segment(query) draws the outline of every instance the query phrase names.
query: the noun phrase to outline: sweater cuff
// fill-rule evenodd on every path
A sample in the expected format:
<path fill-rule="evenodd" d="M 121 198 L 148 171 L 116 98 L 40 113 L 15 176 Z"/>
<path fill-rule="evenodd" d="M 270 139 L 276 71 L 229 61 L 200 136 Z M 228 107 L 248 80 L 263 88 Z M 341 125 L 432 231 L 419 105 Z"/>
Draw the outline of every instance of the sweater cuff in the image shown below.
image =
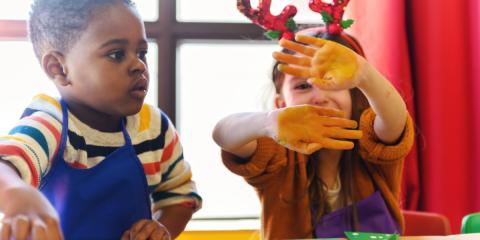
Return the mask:
<path fill-rule="evenodd" d="M 272 139 L 264 137 L 257 139 L 257 146 L 256 150 L 252 156 L 248 159 L 244 159 L 226 151 L 222 150 L 222 159 L 224 164 L 229 170 L 238 175 L 248 178 L 254 177 L 262 174 L 266 169 L 270 161 L 275 156 L 277 145 Z"/>
<path fill-rule="evenodd" d="M 363 159 L 375 163 L 380 164 L 393 163 L 397 160 L 403 159 L 410 151 L 414 141 L 414 127 L 410 115 L 407 115 L 407 121 L 402 135 L 396 144 L 392 145 L 388 145 L 381 142 L 376 135 L 373 127 L 376 114 L 370 107 L 362 113 L 360 120 L 360 128 L 363 133 L 362 137 L 360 140 L 360 153 Z"/>

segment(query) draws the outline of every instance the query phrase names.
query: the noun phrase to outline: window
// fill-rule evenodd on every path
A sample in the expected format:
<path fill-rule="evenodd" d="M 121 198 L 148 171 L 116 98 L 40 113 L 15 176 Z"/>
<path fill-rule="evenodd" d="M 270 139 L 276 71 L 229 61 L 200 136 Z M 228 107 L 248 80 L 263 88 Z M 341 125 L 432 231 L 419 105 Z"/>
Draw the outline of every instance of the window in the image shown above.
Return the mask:
<path fill-rule="evenodd" d="M 269 88 L 269 79 L 268 72 L 272 65 L 271 53 L 276 47 L 273 43 L 256 41 L 222 40 L 185 40 L 178 43 L 177 54 L 177 92 L 176 111 L 177 126 L 181 134 L 181 141 L 183 142 L 185 159 L 189 161 L 194 171 L 194 177 L 198 184 L 199 190 L 205 200 L 202 210 L 195 217 L 207 218 L 212 217 L 219 218 L 227 216 L 231 218 L 255 218 L 259 216 L 260 209 L 258 200 L 252 188 L 241 179 L 228 171 L 221 162 L 219 149 L 210 136 L 216 122 L 227 115 L 232 113 L 246 111 L 260 111 L 268 104 L 269 94 L 273 88 Z"/>
<path fill-rule="evenodd" d="M 0 19 L 11 20 L 24 20 L 28 19 L 29 9 L 30 11 L 30 6 L 33 0 L 23 0 L 19 1 L 12 1 L 4 2 L 0 3 Z M 144 21 L 156 21 L 158 18 L 158 0 L 134 0 L 136 4 L 138 9 L 141 14 Z"/>

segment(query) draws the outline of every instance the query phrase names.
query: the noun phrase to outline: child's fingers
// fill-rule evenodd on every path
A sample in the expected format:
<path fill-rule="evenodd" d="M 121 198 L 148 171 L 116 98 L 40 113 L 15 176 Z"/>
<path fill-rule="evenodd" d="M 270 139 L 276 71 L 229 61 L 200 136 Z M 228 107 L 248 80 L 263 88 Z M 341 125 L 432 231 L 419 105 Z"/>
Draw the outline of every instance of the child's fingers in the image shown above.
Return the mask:
<path fill-rule="evenodd" d="M 11 224 L 11 219 L 9 218 L 5 218 L 2 220 L 1 233 L 1 240 L 6 240 L 10 239 L 11 233 L 12 233 Z"/>
<path fill-rule="evenodd" d="M 316 49 L 311 47 L 307 46 L 291 41 L 285 39 L 281 39 L 280 42 L 279 42 L 282 47 L 304 55 L 309 57 L 313 57 L 315 54 Z"/>
<path fill-rule="evenodd" d="M 143 225 L 143 226 L 136 234 L 134 239 L 139 240 L 144 240 L 151 239 L 155 230 L 160 228 L 164 228 L 163 226 L 159 226 L 159 223 L 152 220 L 149 221 L 149 222 Z"/>
<path fill-rule="evenodd" d="M 325 130 L 325 136 L 338 139 L 360 139 L 362 136 L 362 131 L 358 130 L 352 130 L 344 129 L 336 127 L 332 127 Z"/>
<path fill-rule="evenodd" d="M 343 118 L 344 118 L 345 115 L 343 111 L 336 109 L 332 108 L 322 107 L 312 105 L 313 108 L 316 114 L 323 117 Z"/>
<path fill-rule="evenodd" d="M 278 68 L 281 72 L 302 78 L 309 78 L 310 76 L 310 72 L 307 68 L 299 67 L 295 67 L 283 64 L 279 64 Z"/>
<path fill-rule="evenodd" d="M 155 230 L 149 239 L 152 240 L 171 240 L 170 234 L 164 229 L 155 229 Z"/>
<path fill-rule="evenodd" d="M 47 238 L 47 228 L 45 224 L 39 219 L 37 219 L 33 221 L 32 232 L 32 240 L 42 240 L 53 239 L 51 238 Z"/>
<path fill-rule="evenodd" d="M 344 128 L 355 129 L 357 126 L 358 125 L 356 121 L 354 120 L 344 118 L 332 117 L 323 117 L 323 115 L 321 119 L 322 125 L 324 125 L 326 127 L 335 127 Z"/>
<path fill-rule="evenodd" d="M 326 42 L 328 41 L 321 38 L 316 38 L 311 36 L 301 35 L 296 35 L 295 38 L 296 41 L 309 45 L 311 45 L 320 48 L 324 46 Z"/>
<path fill-rule="evenodd" d="M 144 226 L 144 225 L 148 224 L 149 221 L 145 219 L 141 219 L 143 220 L 140 220 L 135 223 L 134 224 L 131 228 L 130 231 L 131 233 L 130 234 L 136 235 L 137 233 L 141 231 L 141 230 Z"/>
<path fill-rule="evenodd" d="M 291 64 L 307 67 L 310 67 L 310 63 L 311 63 L 310 59 L 306 57 L 294 56 L 294 55 L 281 52 L 274 52 L 273 55 L 274 59 L 278 60 L 277 61 L 286 63 Z"/>
<path fill-rule="evenodd" d="M 22 240 L 26 240 L 30 235 L 30 225 L 31 227 L 30 221 L 27 216 L 21 215 L 19 215 L 14 218 L 12 222 L 12 232 L 15 239 Z"/>
<path fill-rule="evenodd" d="M 44 217 L 43 220 L 45 222 L 47 230 L 46 231 L 47 239 L 52 240 L 58 240 L 63 239 L 63 236 L 59 222 L 57 218 L 55 218 L 47 216 L 48 217 Z"/>
<path fill-rule="evenodd" d="M 340 140 L 336 140 L 328 138 L 324 138 L 322 142 L 323 147 L 328 149 L 343 150 L 348 150 L 353 148 L 354 147 L 354 143 L 349 141 Z"/>

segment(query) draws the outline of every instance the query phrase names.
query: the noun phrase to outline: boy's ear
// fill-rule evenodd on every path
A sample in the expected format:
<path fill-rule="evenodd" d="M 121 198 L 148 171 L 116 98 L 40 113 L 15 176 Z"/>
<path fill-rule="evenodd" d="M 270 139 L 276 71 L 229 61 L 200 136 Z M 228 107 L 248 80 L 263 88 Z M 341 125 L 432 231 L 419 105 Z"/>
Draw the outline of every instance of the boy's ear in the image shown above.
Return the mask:
<path fill-rule="evenodd" d="M 282 108 L 286 107 L 286 106 L 283 96 L 280 94 L 276 94 L 275 97 L 275 107 L 278 108 Z"/>
<path fill-rule="evenodd" d="M 67 69 L 65 65 L 65 60 L 63 54 L 57 51 L 49 51 L 42 57 L 41 64 L 43 69 L 46 73 L 50 79 L 52 79 L 55 83 L 64 86 L 71 84 L 67 77 Z"/>

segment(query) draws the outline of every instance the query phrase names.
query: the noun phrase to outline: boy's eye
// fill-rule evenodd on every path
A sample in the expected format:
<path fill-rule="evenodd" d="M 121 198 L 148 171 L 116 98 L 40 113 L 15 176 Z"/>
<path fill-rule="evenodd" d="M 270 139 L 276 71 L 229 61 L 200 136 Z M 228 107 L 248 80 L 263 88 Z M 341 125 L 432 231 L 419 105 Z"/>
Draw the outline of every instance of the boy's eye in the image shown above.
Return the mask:
<path fill-rule="evenodd" d="M 122 61 L 125 56 L 125 52 L 122 50 L 119 50 L 112 52 L 109 54 L 108 53 L 108 57 L 116 61 Z"/>
<path fill-rule="evenodd" d="M 311 88 L 311 84 L 310 84 L 307 82 L 302 82 L 304 83 L 300 83 L 296 85 L 295 84 L 295 89 L 301 89 L 299 90 L 307 89 Z"/>
<path fill-rule="evenodd" d="M 139 59 L 143 60 L 142 61 L 146 62 L 146 60 L 147 50 L 142 50 L 137 53 Z"/>

